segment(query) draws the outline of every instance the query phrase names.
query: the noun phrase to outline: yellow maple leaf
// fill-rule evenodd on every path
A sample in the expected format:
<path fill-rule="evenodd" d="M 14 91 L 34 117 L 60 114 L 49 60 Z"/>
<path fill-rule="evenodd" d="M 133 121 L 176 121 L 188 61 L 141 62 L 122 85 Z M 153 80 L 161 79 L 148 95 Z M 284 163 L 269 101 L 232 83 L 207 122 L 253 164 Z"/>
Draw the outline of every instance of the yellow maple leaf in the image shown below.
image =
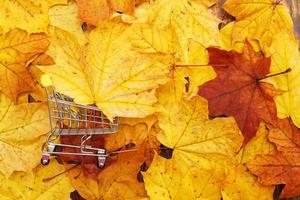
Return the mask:
<path fill-rule="evenodd" d="M 155 62 L 149 57 L 140 54 L 132 50 L 126 32 L 127 25 L 115 22 L 109 22 L 103 24 L 91 32 L 90 37 L 90 44 L 84 53 L 83 49 L 70 34 L 58 29 L 54 31 L 50 48 L 49 54 L 55 58 L 56 66 L 42 69 L 50 75 L 57 90 L 76 99 L 75 102 L 82 104 L 91 104 L 95 103 L 110 119 L 115 116 L 132 117 L 144 117 L 158 110 L 154 105 L 157 100 L 154 94 L 156 88 L 161 84 L 165 83 L 168 79 L 167 75 L 168 69 L 165 65 Z"/>
<path fill-rule="evenodd" d="M 255 39 L 259 40 L 261 46 L 266 46 L 270 45 L 271 40 L 275 34 L 283 30 L 293 35 L 293 24 L 288 10 L 284 4 L 284 0 L 255 0 L 257 1 L 249 0 L 227 0 L 223 6 L 226 11 L 230 14 L 236 17 L 237 21 L 234 25 L 233 30 L 233 34 L 232 36 L 234 41 L 244 41 L 246 38 L 251 39 Z"/>
<path fill-rule="evenodd" d="M 208 62 L 208 56 L 204 47 L 199 43 L 192 40 L 189 40 L 187 48 L 182 49 L 178 43 L 174 30 L 171 28 L 161 30 L 152 25 L 133 25 L 132 27 L 131 42 L 134 50 L 149 56 L 154 57 L 168 65 L 170 70 L 170 81 L 166 84 L 159 88 L 158 95 L 160 104 L 165 106 L 165 102 L 170 98 L 179 100 L 184 97 L 187 97 L 198 91 L 198 86 L 215 77 L 214 71 L 209 66 L 205 66 Z M 186 59 L 183 52 L 187 50 L 187 59 Z"/>
<path fill-rule="evenodd" d="M 87 41 L 87 34 L 84 33 L 82 29 L 82 23 L 78 17 L 77 18 L 78 12 L 78 8 L 76 3 L 72 1 L 71 1 L 66 5 L 56 5 L 49 9 L 49 13 L 50 25 L 55 26 L 68 32 L 74 35 L 80 45 L 84 45 Z"/>
<path fill-rule="evenodd" d="M 165 112 L 159 114 L 159 125 L 162 130 L 157 136 L 158 140 L 165 146 L 169 148 L 174 149 L 173 154 L 178 154 L 186 158 L 186 161 L 193 163 L 197 163 L 201 162 L 202 167 L 210 169 L 211 165 L 210 158 L 215 162 L 215 158 L 224 159 L 233 157 L 239 150 L 241 146 L 243 138 L 233 119 L 229 118 L 222 119 L 218 118 L 211 120 L 208 119 L 207 102 L 198 96 L 189 101 L 182 101 L 179 103 L 175 102 L 172 109 L 169 109 Z"/>
<path fill-rule="evenodd" d="M 4 95 L 0 93 L 0 119 L 1 117 L 0 132 L 0 172 L 8 178 L 14 171 L 28 171 L 35 167 L 40 161 L 40 149 L 45 139 L 43 136 L 49 132 L 49 125 L 48 110 L 46 104 L 42 103 L 24 103 L 16 105 L 12 102 Z"/>
<path fill-rule="evenodd" d="M 95 178 L 96 180 L 86 178 L 80 171 L 80 169 L 77 169 L 70 171 L 69 175 L 73 184 L 75 189 L 80 193 L 80 195 L 87 199 L 96 200 L 96 199 L 115 200 L 140 199 L 147 197 L 146 192 L 144 188 L 144 183 L 137 181 L 137 174 L 139 170 L 145 159 L 144 152 L 143 154 L 144 149 L 140 147 L 140 150 L 132 152 L 124 153 L 119 153 L 117 160 L 107 167 Z"/>
<path fill-rule="evenodd" d="M 63 166 L 58 164 L 54 159 L 48 166 L 39 166 L 34 169 L 27 172 L 28 173 L 20 172 L 15 172 L 7 180 L 4 175 L 0 175 L 0 182 L 1 186 L 0 191 L 0 198 L 9 200 L 16 199 L 25 199 L 48 200 L 55 200 L 57 199 L 66 200 L 70 199 L 70 193 L 74 191 L 74 189 L 68 177 L 63 174 L 59 174 L 66 170 Z"/>
<path fill-rule="evenodd" d="M 255 199 L 268 200 L 273 199 L 273 195 L 274 187 L 272 186 L 264 186 L 259 183 L 257 177 L 253 176 L 247 169 L 245 166 L 241 165 L 236 166 L 232 165 L 223 165 L 226 169 L 226 178 L 222 185 L 222 198 L 225 200 L 257 200 Z"/>
<path fill-rule="evenodd" d="M 219 20 L 208 11 L 206 7 L 201 4 L 192 1 L 182 0 L 175 0 L 171 1 L 167 0 L 159 0 L 154 2 L 154 3 L 150 9 L 148 22 L 153 25 L 162 30 L 171 27 L 174 29 L 176 36 L 179 45 L 183 51 L 184 62 L 188 60 L 188 51 L 187 47 L 190 39 L 192 39 L 198 42 L 205 47 L 212 46 L 217 46 L 219 43 L 219 35 L 218 26 Z"/>
<path fill-rule="evenodd" d="M 274 154 L 276 151 L 274 144 L 270 143 L 268 139 L 269 131 L 265 124 L 261 123 L 255 137 L 251 139 L 251 140 L 239 153 L 236 157 L 238 162 L 241 163 L 246 163 L 252 160 L 254 160 L 257 155 L 268 154 Z"/>
<path fill-rule="evenodd" d="M 149 137 L 155 133 L 150 129 L 149 130 L 145 123 L 140 123 L 134 126 L 124 125 L 120 125 L 119 128 L 118 134 L 109 135 L 105 137 L 105 147 L 108 151 L 112 151 L 123 147 L 128 144 L 140 145 Z M 155 135 L 154 138 L 155 140 Z"/>
<path fill-rule="evenodd" d="M 2 0 L 0 3 L 0 26 L 4 33 L 5 33 L 15 28 L 19 28 L 24 30 L 30 33 L 42 32 L 46 32 L 49 21 L 48 16 L 48 5 L 47 1 L 41 0 L 16 0 L 18 1 L 10 0 Z"/>
<path fill-rule="evenodd" d="M 6 34 L 0 36 L 0 80 L 1 84 L 0 86 L 0 90 L 8 96 L 16 103 L 19 93 L 28 92 L 34 89 L 34 83 L 32 77 L 29 72 L 27 68 L 28 64 L 39 55 L 47 49 L 49 42 L 46 35 L 41 33 L 37 34 L 28 34 L 24 31 L 18 29 L 14 29 Z"/>
<path fill-rule="evenodd" d="M 156 123 L 158 119 L 157 120 L 157 115 L 155 114 L 151 115 L 150 115 L 144 118 L 120 118 L 119 120 L 119 124 L 125 124 L 127 125 L 134 126 L 140 123 L 145 123 L 147 126 L 148 130 Z"/>
<path fill-rule="evenodd" d="M 148 171 L 144 174 L 146 189 L 151 198 L 156 199 L 182 199 L 184 195 L 191 199 L 207 198 L 210 199 L 220 199 L 221 195 L 225 199 L 256 199 L 261 196 L 264 200 L 272 197 L 274 187 L 265 187 L 258 183 L 256 177 L 250 174 L 239 160 L 240 155 L 239 152 L 242 142 L 242 138 L 236 124 L 231 118 L 218 119 L 209 120 L 207 117 L 207 103 L 198 96 L 189 101 L 184 101 L 179 104 L 175 104 L 172 109 L 159 115 L 159 124 L 162 130 L 158 135 L 158 140 L 165 146 L 173 149 L 172 157 L 169 162 L 163 158 L 155 157 Z M 262 127 L 256 141 L 248 144 L 252 146 L 263 144 L 266 140 L 266 132 Z M 245 151 L 249 160 L 253 154 L 264 153 L 258 151 L 266 148 L 259 148 Z M 249 193 L 249 188 L 252 188 L 256 193 Z M 259 137 L 262 133 L 263 137 Z"/>
<path fill-rule="evenodd" d="M 291 117 L 296 126 L 300 127 L 300 112 L 299 108 L 300 94 L 300 81 L 299 77 L 300 73 L 300 56 L 298 50 L 298 41 L 296 40 L 289 34 L 284 32 L 280 32 L 274 36 L 273 42 L 269 48 L 265 48 L 264 51 L 267 56 L 271 56 L 272 61 L 271 62 L 270 72 L 271 74 L 283 72 L 287 70 L 287 69 L 291 69 L 291 71 L 287 73 L 272 77 L 268 79 L 273 85 L 283 91 L 283 93 L 274 97 L 276 105 L 278 117 L 282 119 L 287 117 Z"/>
<path fill-rule="evenodd" d="M 172 159 L 168 160 L 159 156 L 155 154 L 153 161 L 149 169 L 143 174 L 146 188 L 147 192 L 151 199 L 161 200 L 190 199 L 188 200 L 199 199 L 206 199 L 217 200 L 221 198 L 219 183 L 221 178 L 219 174 L 212 170 L 204 170 L 196 166 L 188 166 L 185 161 L 185 160 L 180 157 L 172 157 Z"/>

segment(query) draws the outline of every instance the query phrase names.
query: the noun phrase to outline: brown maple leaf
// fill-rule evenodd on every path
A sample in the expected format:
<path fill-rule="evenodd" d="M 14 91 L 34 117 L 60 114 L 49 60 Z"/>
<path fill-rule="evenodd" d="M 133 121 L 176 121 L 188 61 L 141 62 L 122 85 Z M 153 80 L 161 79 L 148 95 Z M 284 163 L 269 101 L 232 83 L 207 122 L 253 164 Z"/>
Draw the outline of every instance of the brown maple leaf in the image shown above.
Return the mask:
<path fill-rule="evenodd" d="M 234 117 L 240 129 L 244 136 L 244 145 L 254 137 L 259 125 L 259 122 L 263 120 L 268 123 L 272 124 L 276 124 L 276 108 L 272 97 L 280 93 L 281 92 L 277 90 L 270 84 L 261 81 L 264 79 L 274 75 L 267 76 L 270 66 L 270 58 L 264 57 L 260 54 L 254 51 L 250 43 L 246 41 L 243 53 L 241 54 L 234 51 L 229 52 L 215 48 L 208 48 L 209 58 L 209 64 L 212 65 L 217 74 L 216 78 L 199 87 L 199 94 L 208 100 L 209 114 L 213 117 L 225 115 Z"/>

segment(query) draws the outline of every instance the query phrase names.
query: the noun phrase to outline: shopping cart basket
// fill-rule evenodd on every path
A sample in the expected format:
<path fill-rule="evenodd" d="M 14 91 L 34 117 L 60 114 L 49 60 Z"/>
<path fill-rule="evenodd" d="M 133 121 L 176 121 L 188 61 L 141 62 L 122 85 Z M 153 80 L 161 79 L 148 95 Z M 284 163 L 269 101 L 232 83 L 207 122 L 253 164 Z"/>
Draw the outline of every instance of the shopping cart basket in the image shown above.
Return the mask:
<path fill-rule="evenodd" d="M 117 132 L 118 128 L 118 117 L 114 118 L 112 122 L 106 117 L 100 109 L 95 106 L 91 106 L 81 105 L 74 102 L 73 99 L 63 94 L 56 92 L 54 87 L 50 85 L 46 86 L 45 87 L 47 95 L 51 130 L 50 133 L 42 147 L 42 154 L 41 163 L 45 165 L 49 164 L 51 156 L 56 156 L 61 155 L 68 156 L 93 156 L 97 157 L 97 165 L 100 169 L 104 167 L 106 158 L 108 155 L 105 149 L 101 148 L 97 148 L 87 144 L 93 135 L 104 134 L 111 134 Z M 68 144 L 63 144 L 59 142 L 59 136 L 65 136 L 72 137 L 81 135 L 80 145 Z M 74 152 L 66 152 L 62 150 L 63 148 L 74 149 Z"/>

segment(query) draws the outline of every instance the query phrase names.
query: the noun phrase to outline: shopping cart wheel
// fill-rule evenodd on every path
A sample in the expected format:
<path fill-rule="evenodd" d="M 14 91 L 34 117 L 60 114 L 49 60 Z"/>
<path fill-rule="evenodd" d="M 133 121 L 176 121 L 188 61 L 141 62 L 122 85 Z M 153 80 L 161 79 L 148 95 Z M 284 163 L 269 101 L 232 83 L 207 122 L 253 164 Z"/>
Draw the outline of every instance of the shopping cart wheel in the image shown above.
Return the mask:
<path fill-rule="evenodd" d="M 99 156 L 97 160 L 97 165 L 99 169 L 104 169 L 105 165 L 106 157 L 102 156 Z"/>
<path fill-rule="evenodd" d="M 50 162 L 50 156 L 46 155 L 42 155 L 41 162 L 42 166 L 43 164 L 44 166 L 49 164 Z"/>

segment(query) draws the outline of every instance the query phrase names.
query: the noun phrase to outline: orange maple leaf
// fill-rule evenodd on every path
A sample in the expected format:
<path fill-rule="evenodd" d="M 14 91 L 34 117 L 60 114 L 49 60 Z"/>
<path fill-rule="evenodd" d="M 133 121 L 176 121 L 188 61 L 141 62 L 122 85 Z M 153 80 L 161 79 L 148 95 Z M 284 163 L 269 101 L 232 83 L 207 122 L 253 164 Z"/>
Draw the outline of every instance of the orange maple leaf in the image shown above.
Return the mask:
<path fill-rule="evenodd" d="M 5 34 L 0 37 L 0 80 L 1 84 L 0 86 L 0 90 L 9 97 L 16 103 L 18 95 L 24 92 L 31 92 L 34 88 L 34 82 L 32 77 L 27 67 L 32 61 L 46 50 L 49 44 L 46 34 L 40 33 L 33 34 L 29 34 L 24 31 L 17 29 L 15 29 Z"/>
<path fill-rule="evenodd" d="M 100 22 L 109 19 L 114 11 L 121 13 L 130 14 L 134 13 L 135 5 L 139 4 L 143 2 L 143 0 L 77 0 L 77 3 L 79 8 L 78 13 L 79 11 L 79 17 L 85 22 L 92 25 L 97 26 L 98 26 Z"/>
<path fill-rule="evenodd" d="M 253 174 L 258 175 L 260 183 L 265 185 L 280 184 L 286 184 L 282 193 L 281 194 L 281 198 L 287 197 L 291 197 L 299 195 L 300 191 L 300 130 L 295 127 L 292 123 L 290 119 L 287 118 L 282 120 L 278 120 L 276 128 L 269 126 L 270 131 L 268 136 L 269 140 L 275 144 L 279 152 L 274 155 L 269 155 L 259 156 L 255 159 L 247 164 L 247 166 Z"/>

